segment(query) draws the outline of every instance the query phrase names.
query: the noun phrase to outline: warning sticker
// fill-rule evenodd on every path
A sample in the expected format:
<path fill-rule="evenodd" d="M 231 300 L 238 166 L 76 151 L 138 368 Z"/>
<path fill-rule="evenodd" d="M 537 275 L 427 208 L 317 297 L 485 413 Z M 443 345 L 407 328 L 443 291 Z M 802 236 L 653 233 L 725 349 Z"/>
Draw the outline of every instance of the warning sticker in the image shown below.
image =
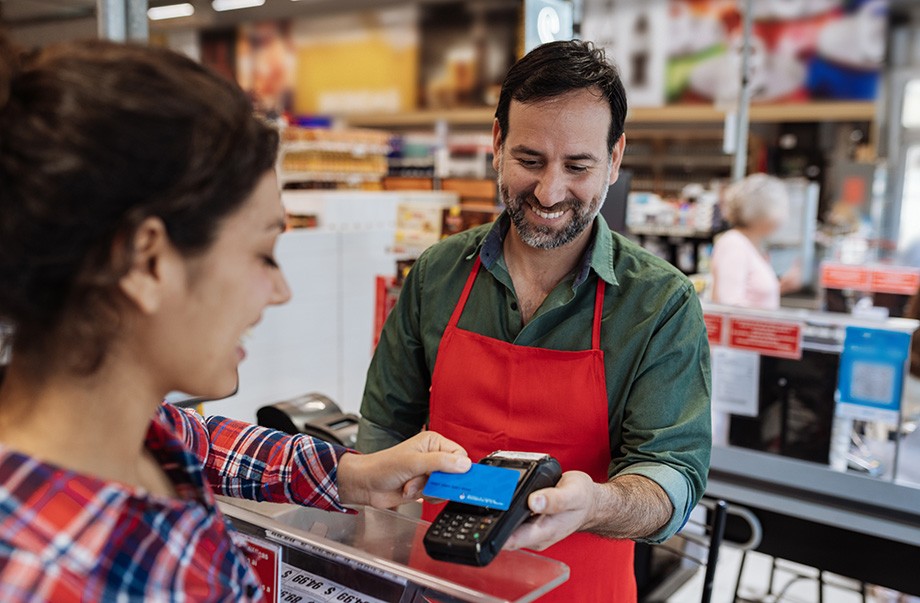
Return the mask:
<path fill-rule="evenodd" d="M 909 295 L 915 294 L 920 286 L 920 269 L 902 266 L 858 266 L 826 262 L 821 265 L 820 281 L 823 288 Z"/>
<path fill-rule="evenodd" d="M 802 355 L 802 342 L 803 324 L 796 322 L 783 322 L 750 318 L 730 317 L 728 321 L 728 345 L 732 348 L 756 352 L 768 356 L 796 359 L 800 359 Z"/>
<path fill-rule="evenodd" d="M 874 269 L 871 276 L 871 291 L 876 292 L 906 295 L 912 295 L 916 294 L 920 285 L 920 271 L 913 269 L 886 268 L 886 269 Z"/>
<path fill-rule="evenodd" d="M 710 345 L 722 345 L 724 338 L 724 322 L 725 318 L 722 314 L 704 313 L 704 320 L 707 331 L 708 340 Z"/>

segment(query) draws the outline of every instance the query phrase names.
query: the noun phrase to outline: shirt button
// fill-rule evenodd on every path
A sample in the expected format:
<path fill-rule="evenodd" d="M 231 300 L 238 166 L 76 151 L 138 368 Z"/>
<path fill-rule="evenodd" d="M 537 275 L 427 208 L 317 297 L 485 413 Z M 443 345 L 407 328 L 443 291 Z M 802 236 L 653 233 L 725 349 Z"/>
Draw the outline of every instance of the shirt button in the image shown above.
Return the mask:
<path fill-rule="evenodd" d="M 515 301 L 510 304 L 511 310 L 516 311 L 518 310 L 518 305 Z"/>

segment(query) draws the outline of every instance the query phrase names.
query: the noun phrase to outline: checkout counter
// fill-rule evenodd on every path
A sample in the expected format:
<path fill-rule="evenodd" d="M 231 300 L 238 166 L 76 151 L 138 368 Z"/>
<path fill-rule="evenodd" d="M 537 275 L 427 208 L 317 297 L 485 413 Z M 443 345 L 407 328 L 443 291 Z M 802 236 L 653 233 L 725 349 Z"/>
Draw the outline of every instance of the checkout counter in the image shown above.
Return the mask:
<path fill-rule="evenodd" d="M 906 413 L 902 402 L 908 355 L 902 345 L 918 327 L 917 321 L 893 318 L 870 321 L 845 314 L 784 310 L 767 313 L 703 305 L 713 348 L 714 440 L 707 495 L 750 510 L 762 526 L 762 536 L 754 551 L 913 595 L 920 595 L 920 575 L 915 568 L 920 552 L 920 432 L 916 427 L 918 417 Z M 865 333 L 898 343 L 897 350 L 877 350 L 880 360 L 853 345 L 853 335 Z M 750 528 L 728 518 L 726 541 L 740 541 L 748 538 Z M 733 333 L 735 319 L 745 328 Z M 859 352 L 859 362 L 868 363 L 859 368 L 853 358 Z M 874 395 L 876 404 L 862 404 Z M 757 322 L 767 323 L 759 332 Z"/>
<path fill-rule="evenodd" d="M 920 576 L 915 565 L 920 556 L 920 487 L 896 483 L 849 472 L 841 473 L 821 465 L 738 448 L 713 447 L 707 495 L 745 507 L 759 520 L 762 530 L 761 540 L 754 550 L 772 556 L 913 595 L 920 595 Z M 725 540 L 745 540 L 747 526 L 737 526 L 729 516 Z"/>
<path fill-rule="evenodd" d="M 431 560 L 424 551 L 422 540 L 428 524 L 395 512 L 364 507 L 356 508 L 357 514 L 341 514 L 297 506 L 254 502 L 220 497 L 219 507 L 242 537 L 255 570 L 269 591 L 269 600 L 291 603 L 452 603 L 469 602 L 492 603 L 525 603 L 536 599 L 568 579 L 570 569 L 562 563 L 524 551 L 503 551 L 489 566 L 478 568 Z"/>

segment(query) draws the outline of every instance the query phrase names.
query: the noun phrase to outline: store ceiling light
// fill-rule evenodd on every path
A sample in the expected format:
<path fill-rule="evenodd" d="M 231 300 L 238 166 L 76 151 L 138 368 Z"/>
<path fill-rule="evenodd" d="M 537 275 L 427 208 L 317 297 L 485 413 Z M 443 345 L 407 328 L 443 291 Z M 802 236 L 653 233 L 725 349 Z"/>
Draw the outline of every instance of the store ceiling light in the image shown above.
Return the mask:
<path fill-rule="evenodd" d="M 265 0 L 212 0 L 212 8 L 217 11 L 224 11 L 248 8 L 262 6 L 265 2 Z"/>
<path fill-rule="evenodd" d="M 168 5 L 152 7 L 148 9 L 147 13 L 149 20 L 161 20 L 185 17 L 191 16 L 195 13 L 194 8 L 191 3 L 180 3 Z"/>

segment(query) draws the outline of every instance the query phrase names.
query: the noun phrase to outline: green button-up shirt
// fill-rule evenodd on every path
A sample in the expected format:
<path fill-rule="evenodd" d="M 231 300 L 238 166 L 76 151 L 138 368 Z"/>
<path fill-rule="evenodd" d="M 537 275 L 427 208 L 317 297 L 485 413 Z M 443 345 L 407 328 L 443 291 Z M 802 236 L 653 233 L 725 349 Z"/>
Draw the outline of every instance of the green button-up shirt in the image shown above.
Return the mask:
<path fill-rule="evenodd" d="M 705 489 L 711 449 L 709 348 L 700 305 L 691 283 L 676 269 L 610 230 L 601 217 L 594 222 L 592 239 L 577 271 L 557 285 L 527 324 L 523 325 L 513 284 L 503 256 L 503 241 L 511 222 L 505 213 L 496 223 L 454 235 L 425 251 L 408 276 L 397 305 L 386 322 L 368 374 L 362 406 L 358 448 L 368 452 L 386 448 L 419 432 L 428 419 L 430 387 L 440 341 L 478 253 L 483 265 L 458 325 L 463 329 L 517 345 L 569 351 L 590 349 L 597 277 L 607 282 L 601 332 L 609 407 L 609 429 L 612 458 L 608 475 L 639 474 L 655 481 L 667 493 L 675 510 L 669 523 L 646 541 L 659 543 L 681 528 Z"/>

